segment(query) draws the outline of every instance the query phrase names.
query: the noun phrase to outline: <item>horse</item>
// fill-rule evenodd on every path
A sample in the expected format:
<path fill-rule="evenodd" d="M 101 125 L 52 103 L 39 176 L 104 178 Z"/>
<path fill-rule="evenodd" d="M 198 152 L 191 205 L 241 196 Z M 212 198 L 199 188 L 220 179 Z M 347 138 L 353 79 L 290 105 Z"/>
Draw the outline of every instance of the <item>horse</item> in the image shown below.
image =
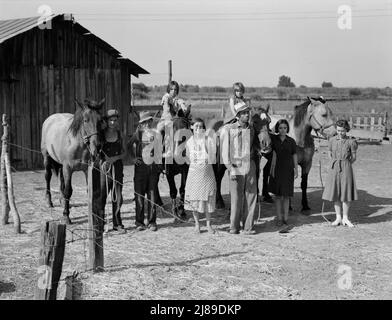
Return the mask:
<path fill-rule="evenodd" d="M 254 128 L 258 141 L 261 154 L 268 154 L 271 150 L 271 140 L 269 130 L 269 126 L 271 119 L 268 113 L 269 111 L 269 104 L 266 108 L 260 107 L 262 106 L 252 107 L 250 125 Z M 206 123 L 208 129 L 209 128 L 213 130 L 217 133 L 217 147 L 216 145 L 217 153 L 217 163 L 213 165 L 217 185 L 216 196 L 216 209 L 224 209 L 225 207 L 222 195 L 221 194 L 221 182 L 226 170 L 226 165 L 219 163 L 220 157 L 220 134 L 222 129 L 226 123 L 229 123 L 235 121 L 232 119 L 227 122 L 223 120 L 217 121 L 213 119 Z M 256 168 L 257 180 L 259 176 L 259 166 L 256 162 Z M 223 117 L 227 120 L 227 119 L 223 113 Z M 257 156 L 257 163 L 259 159 Z"/>
<path fill-rule="evenodd" d="M 173 214 L 182 220 L 186 219 L 186 214 L 184 209 L 185 193 L 186 180 L 188 175 L 189 165 L 186 161 L 179 163 L 175 160 L 178 156 L 185 156 L 185 148 L 180 148 L 180 144 L 184 146 L 190 136 L 191 117 L 190 119 L 191 105 L 186 105 L 184 100 L 178 99 L 177 101 L 178 109 L 175 116 L 172 118 L 173 132 L 172 131 L 173 139 L 172 152 L 165 151 L 163 162 L 163 165 L 167 181 L 169 185 L 172 208 Z M 179 174 L 181 175 L 181 184 L 179 190 L 177 188 L 175 181 L 175 176 Z M 179 191 L 180 201 L 177 206 L 176 200 L 178 191 Z M 179 135 L 178 134 L 180 130 L 184 130 L 184 132 L 190 135 Z M 160 202 L 159 189 L 157 198 Z M 173 159 L 170 158 L 174 155 Z"/>
<path fill-rule="evenodd" d="M 335 134 L 334 123 L 332 116 L 332 111 L 324 98 L 322 96 L 315 98 L 307 97 L 307 100 L 301 104 L 294 107 L 294 116 L 289 122 L 290 130 L 289 135 L 296 141 L 297 147 L 297 152 L 298 164 L 301 168 L 301 170 L 302 212 L 306 212 L 310 210 L 308 203 L 307 194 L 308 176 L 312 165 L 312 161 L 315 150 L 314 139 L 312 135 L 312 130 L 316 131 L 316 134 L 325 139 L 327 139 Z M 274 127 L 276 123 L 281 117 L 273 115 L 271 117 L 271 127 Z"/>
<path fill-rule="evenodd" d="M 72 173 L 76 171 L 83 171 L 87 180 L 88 161 L 96 159 L 100 148 L 101 123 L 102 119 L 100 112 L 105 100 L 104 98 L 98 103 L 94 101 L 85 99 L 84 104 L 75 99 L 77 106 L 75 114 L 65 113 L 56 113 L 51 115 L 44 121 L 42 126 L 41 151 L 43 158 L 45 170 L 46 190 L 46 199 L 49 207 L 53 207 L 50 189 L 50 183 L 53 169 L 56 176 L 60 175 L 60 189 L 62 197 L 60 201 L 64 204 L 63 217 L 63 221 L 67 224 L 71 224 L 69 205 L 69 201 L 72 194 L 72 187 L 71 183 Z"/>

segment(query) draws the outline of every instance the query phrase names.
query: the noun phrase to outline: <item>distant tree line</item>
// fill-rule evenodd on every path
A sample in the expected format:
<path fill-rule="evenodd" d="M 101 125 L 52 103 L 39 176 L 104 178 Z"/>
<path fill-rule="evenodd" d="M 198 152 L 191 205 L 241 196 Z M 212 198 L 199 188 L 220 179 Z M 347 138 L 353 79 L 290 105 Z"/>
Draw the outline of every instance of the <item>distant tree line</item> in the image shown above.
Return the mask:
<path fill-rule="evenodd" d="M 384 97 L 392 97 L 392 88 L 388 87 L 384 88 L 338 88 L 333 86 L 332 82 L 324 81 L 321 83 L 321 87 L 308 87 L 300 84 L 297 88 L 289 76 L 283 75 L 279 77 L 277 87 L 246 87 L 246 96 L 250 97 L 252 101 L 259 101 L 267 97 L 277 97 L 281 99 L 300 99 L 307 95 L 324 95 L 336 97 L 344 97 L 356 99 L 376 99 Z M 180 94 L 191 96 L 219 96 L 226 95 L 228 96 L 232 94 L 232 87 L 214 86 L 203 86 L 187 84 L 180 84 Z M 133 94 L 135 99 L 159 99 L 166 91 L 167 85 L 151 86 L 147 86 L 142 83 L 133 83 Z"/>

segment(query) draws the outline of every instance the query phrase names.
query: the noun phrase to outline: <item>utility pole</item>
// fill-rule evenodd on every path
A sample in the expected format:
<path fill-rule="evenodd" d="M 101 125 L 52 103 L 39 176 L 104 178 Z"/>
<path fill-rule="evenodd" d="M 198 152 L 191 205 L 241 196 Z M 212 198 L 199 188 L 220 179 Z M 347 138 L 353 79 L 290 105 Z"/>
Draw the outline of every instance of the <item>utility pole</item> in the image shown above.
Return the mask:
<path fill-rule="evenodd" d="M 168 82 L 169 84 L 172 80 L 172 60 L 169 60 L 168 63 Z"/>

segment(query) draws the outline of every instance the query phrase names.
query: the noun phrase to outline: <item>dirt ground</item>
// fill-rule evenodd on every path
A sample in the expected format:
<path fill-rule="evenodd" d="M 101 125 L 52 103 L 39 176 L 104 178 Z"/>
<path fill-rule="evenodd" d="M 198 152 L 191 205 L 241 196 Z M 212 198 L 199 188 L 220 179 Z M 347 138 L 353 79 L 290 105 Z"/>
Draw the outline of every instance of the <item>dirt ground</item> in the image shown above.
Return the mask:
<path fill-rule="evenodd" d="M 321 195 L 322 191 L 318 166 L 321 159 L 323 181 L 325 181 L 327 162 L 325 153 L 315 153 L 309 183 L 309 202 L 312 209 L 310 216 L 302 215 L 300 211 L 300 198 L 299 179 L 297 180 L 290 223 L 293 227 L 288 233 L 279 233 L 274 224 L 274 205 L 261 203 L 261 215 L 256 225 L 257 235 L 228 235 L 228 210 L 219 210 L 215 213 L 213 222 L 217 232 L 212 235 L 205 232 L 198 235 L 194 233 L 192 223 L 175 224 L 172 217 L 162 213 L 158 215 L 158 232 L 136 231 L 134 224 L 133 179 L 133 166 L 125 167 L 125 177 L 123 215 L 127 233 L 122 235 L 111 232 L 104 238 L 105 258 L 105 272 L 94 274 L 87 272 L 88 244 L 86 240 L 87 216 L 86 188 L 83 174 L 76 173 L 73 180 L 74 192 L 72 198 L 71 216 L 74 222 L 67 234 L 67 241 L 75 241 L 67 243 L 62 274 L 76 270 L 80 271 L 77 285 L 77 299 L 392 299 L 392 190 L 391 186 L 392 168 L 392 145 L 360 145 L 358 152 L 358 160 L 354 166 L 360 199 L 352 204 L 351 215 L 355 228 L 331 227 L 320 214 L 322 206 Z M 55 208 L 49 211 L 44 200 L 45 183 L 42 171 L 17 172 L 13 175 L 17 205 L 22 221 L 23 235 L 13 235 L 12 225 L 0 226 L 0 299 L 33 299 L 38 276 L 37 272 L 40 230 L 42 220 L 60 219 L 62 211 L 59 202 L 58 184 L 55 177 L 52 184 Z M 167 183 L 162 177 L 160 187 L 166 204 L 169 200 Z M 329 220 L 334 219 L 333 206 L 325 202 L 324 215 Z M 223 190 L 226 206 L 230 204 L 226 175 L 223 184 Z"/>

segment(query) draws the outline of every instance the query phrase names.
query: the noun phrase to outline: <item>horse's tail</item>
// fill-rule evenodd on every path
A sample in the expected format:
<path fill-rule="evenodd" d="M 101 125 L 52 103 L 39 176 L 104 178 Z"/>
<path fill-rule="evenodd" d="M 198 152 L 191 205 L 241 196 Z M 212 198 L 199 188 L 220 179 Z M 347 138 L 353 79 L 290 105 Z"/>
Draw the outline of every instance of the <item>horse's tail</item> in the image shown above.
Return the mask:
<path fill-rule="evenodd" d="M 61 167 L 61 165 L 55 161 L 54 160 L 50 161 L 52 162 L 52 167 L 56 176 L 57 177 L 58 177 Z"/>

